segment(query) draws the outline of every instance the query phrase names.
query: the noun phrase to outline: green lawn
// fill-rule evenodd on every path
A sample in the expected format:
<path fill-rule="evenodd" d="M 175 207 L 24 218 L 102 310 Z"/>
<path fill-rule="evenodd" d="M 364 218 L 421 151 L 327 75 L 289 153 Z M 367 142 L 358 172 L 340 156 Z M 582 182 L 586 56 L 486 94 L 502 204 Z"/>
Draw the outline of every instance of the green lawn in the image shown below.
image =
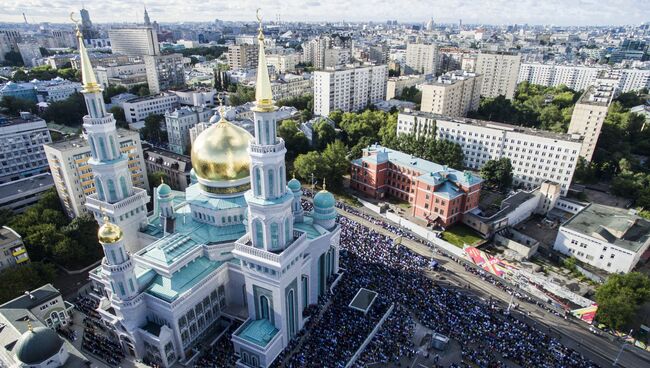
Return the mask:
<path fill-rule="evenodd" d="M 464 244 L 470 245 L 476 245 L 484 240 L 479 236 L 470 228 L 465 225 L 461 224 L 456 224 L 446 230 L 442 234 L 442 238 L 446 241 L 460 248 L 463 248 Z"/>

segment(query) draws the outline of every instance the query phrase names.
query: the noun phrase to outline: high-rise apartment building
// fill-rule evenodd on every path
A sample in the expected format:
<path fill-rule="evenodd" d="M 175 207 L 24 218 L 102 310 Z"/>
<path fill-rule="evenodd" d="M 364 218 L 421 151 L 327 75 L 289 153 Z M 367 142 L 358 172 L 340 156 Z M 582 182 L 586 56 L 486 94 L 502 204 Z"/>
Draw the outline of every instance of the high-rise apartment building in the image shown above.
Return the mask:
<path fill-rule="evenodd" d="M 466 72 L 461 70 L 457 70 L 438 77 L 433 83 L 422 85 L 422 92 L 421 111 L 430 112 L 438 114 L 460 117 L 466 116 L 469 111 L 474 111 L 478 109 L 480 101 L 480 95 L 483 76 L 479 74 Z"/>
<path fill-rule="evenodd" d="M 113 28 L 108 31 L 111 44 L 111 48 L 114 54 L 120 54 L 137 57 L 148 55 L 160 55 L 160 51 L 157 34 L 152 27 L 142 26 L 136 26 L 132 27 Z"/>
<path fill-rule="evenodd" d="M 166 90 L 185 86 L 185 78 L 183 60 L 182 54 L 175 53 L 164 55 L 147 55 L 143 56 L 147 75 L 147 81 L 149 88 L 151 94 L 156 94 Z"/>
<path fill-rule="evenodd" d="M 45 153 L 43 149 L 43 145 L 52 142 L 50 133 L 44 120 L 29 113 L 21 113 L 21 118 L 10 118 L 0 115 L 0 184 L 9 182 L 47 172 L 47 161 Z"/>
<path fill-rule="evenodd" d="M 88 10 L 83 7 L 80 11 L 81 21 L 81 25 L 80 29 L 84 40 L 88 40 L 98 38 L 98 32 L 94 29 Z"/>
<path fill-rule="evenodd" d="M 487 121 L 463 118 L 457 118 L 422 112 L 412 111 L 398 114 L 397 134 L 419 133 L 428 136 L 435 134 L 436 139 L 446 140 L 459 144 L 464 152 L 464 165 L 470 169 L 478 170 L 490 159 L 510 158 L 513 167 L 514 185 L 530 189 L 538 186 L 546 180 L 561 184 L 561 195 L 566 195 L 574 173 L 582 145 L 582 137 L 576 134 L 563 134 Z"/>
<path fill-rule="evenodd" d="M 336 70 L 315 71 L 314 76 L 314 114 L 327 117 L 331 111 L 338 109 L 348 112 L 361 110 L 371 104 L 384 100 L 388 75 L 388 65 L 365 65 Z"/>
<path fill-rule="evenodd" d="M 475 72 L 483 75 L 482 89 L 481 96 L 488 97 L 495 97 L 502 95 L 511 100 L 515 94 L 521 61 L 521 55 L 502 52 L 481 52 L 476 59 Z"/>
<path fill-rule="evenodd" d="M 394 98 L 400 97 L 404 88 L 414 87 L 425 82 L 425 75 L 421 74 L 419 75 L 411 75 L 396 77 L 392 77 L 387 80 L 387 86 L 386 99 L 387 101 Z"/>
<path fill-rule="evenodd" d="M 603 85 L 589 87 L 575 104 L 568 130 L 569 134 L 578 134 L 583 136 L 582 148 L 579 155 L 589 162 L 593 156 L 601 129 L 605 119 L 615 91 L 614 87 Z"/>
<path fill-rule="evenodd" d="M 330 37 L 318 37 L 302 44 L 303 52 L 302 60 L 306 63 L 311 63 L 315 69 L 324 69 L 325 65 L 325 50 L 330 48 L 332 43 Z"/>
<path fill-rule="evenodd" d="M 32 67 L 36 66 L 36 59 L 40 59 L 42 56 L 40 49 L 40 45 L 35 42 L 26 42 L 17 44 L 18 51 L 19 51 L 24 64 L 27 67 Z"/>
<path fill-rule="evenodd" d="M 228 46 L 227 60 L 229 68 L 232 70 L 249 69 L 254 68 L 257 64 L 257 59 L 258 53 L 256 45 L 246 44 L 240 44 L 238 45 L 232 45 Z"/>
<path fill-rule="evenodd" d="M 213 114 L 213 110 L 202 107 L 188 107 L 186 106 L 179 109 L 165 113 L 165 122 L 169 145 L 170 150 L 178 154 L 185 154 L 189 153 L 190 141 L 190 135 L 189 130 L 200 122 L 207 122 Z"/>
<path fill-rule="evenodd" d="M 409 74 L 430 74 L 435 75 L 438 67 L 438 45 L 434 44 L 409 43 L 407 45 L 405 61 L 406 67 L 406 72 Z"/>
<path fill-rule="evenodd" d="M 267 61 L 268 65 L 272 65 L 278 73 L 282 73 L 293 72 L 296 70 L 296 65 L 301 61 L 301 55 L 297 53 L 291 53 L 287 54 L 271 54 L 267 56 Z"/>
<path fill-rule="evenodd" d="M 67 215 L 72 218 L 87 212 L 85 205 L 86 197 L 96 192 L 94 175 L 88 161 L 91 157 L 91 149 L 86 139 L 80 137 L 64 141 L 46 144 L 44 149 L 57 192 Z M 149 186 L 140 137 L 138 132 L 122 129 L 117 129 L 117 140 L 120 152 L 128 159 L 128 166 L 134 186 L 148 190 Z"/>
<path fill-rule="evenodd" d="M 154 147 L 149 147 L 144 149 L 145 164 L 148 173 L 160 172 L 165 174 L 164 183 L 168 185 L 175 190 L 184 191 L 191 183 L 190 173 L 192 168 L 191 160 L 190 156 L 178 154 L 174 152 Z"/>

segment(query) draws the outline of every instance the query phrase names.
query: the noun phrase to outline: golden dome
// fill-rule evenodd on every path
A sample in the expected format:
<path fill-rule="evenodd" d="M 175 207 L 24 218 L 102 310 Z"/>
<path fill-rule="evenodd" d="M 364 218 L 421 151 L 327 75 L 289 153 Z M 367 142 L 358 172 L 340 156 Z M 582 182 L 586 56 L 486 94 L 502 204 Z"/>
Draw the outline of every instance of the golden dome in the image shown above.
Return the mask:
<path fill-rule="evenodd" d="M 226 181 L 242 179 L 250 176 L 250 159 L 247 149 L 249 142 L 253 137 L 246 130 L 227 121 L 222 117 L 220 121 L 204 130 L 195 140 L 192 145 L 191 152 L 191 159 L 193 168 L 197 176 L 204 179 L 214 181 Z"/>
<path fill-rule="evenodd" d="M 120 227 L 110 222 L 107 216 L 104 216 L 104 224 L 99 228 L 98 233 L 98 238 L 101 243 L 114 243 L 118 241 L 122 238 L 123 233 Z"/>

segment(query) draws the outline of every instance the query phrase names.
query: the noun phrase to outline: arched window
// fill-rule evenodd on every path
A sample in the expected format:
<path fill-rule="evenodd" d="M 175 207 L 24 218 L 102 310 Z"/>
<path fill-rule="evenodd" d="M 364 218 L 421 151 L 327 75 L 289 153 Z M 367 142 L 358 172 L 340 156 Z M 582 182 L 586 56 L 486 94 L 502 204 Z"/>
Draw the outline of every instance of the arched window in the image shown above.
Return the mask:
<path fill-rule="evenodd" d="M 258 196 L 262 195 L 262 187 L 261 183 L 262 179 L 262 172 L 260 168 L 256 166 L 254 175 L 255 185 L 255 195 Z"/>
<path fill-rule="evenodd" d="M 254 220 L 255 241 L 255 247 L 259 248 L 263 247 L 263 232 L 264 232 L 262 224 L 260 220 Z"/>
<path fill-rule="evenodd" d="M 92 157 L 96 158 L 97 156 L 95 145 L 95 142 L 93 137 L 91 136 L 89 136 L 89 144 L 91 149 L 91 153 Z"/>
<path fill-rule="evenodd" d="M 302 284 L 303 308 L 306 308 L 308 304 L 308 277 L 303 275 L 301 280 Z"/>
<path fill-rule="evenodd" d="M 294 291 L 292 288 L 287 295 L 287 307 L 289 336 L 292 337 L 295 333 L 295 298 Z"/>
<path fill-rule="evenodd" d="M 270 228 L 271 234 L 271 249 L 275 249 L 279 248 L 279 225 L 276 223 L 272 223 Z"/>
<path fill-rule="evenodd" d="M 278 175 L 280 188 L 280 194 L 284 193 L 285 189 L 285 184 L 286 186 L 284 179 L 284 167 L 280 167 Z"/>
<path fill-rule="evenodd" d="M 126 179 L 123 175 L 121 178 L 120 176 L 120 184 L 122 193 L 124 198 L 129 196 L 130 195 L 130 191 L 129 193 Z"/>
<path fill-rule="evenodd" d="M 267 122 L 263 125 L 265 125 L 266 140 L 266 144 L 270 144 L 271 140 L 269 129 L 270 124 Z"/>
<path fill-rule="evenodd" d="M 288 216 L 285 220 L 285 230 L 284 228 L 285 236 L 285 244 L 289 244 L 291 240 L 290 233 L 290 224 Z"/>
<path fill-rule="evenodd" d="M 97 114 L 95 100 L 91 98 L 90 100 L 91 106 L 91 116 L 93 117 L 97 117 Z"/>
<path fill-rule="evenodd" d="M 105 141 L 103 137 L 99 137 L 98 140 L 99 140 L 100 152 L 99 160 L 104 160 L 107 158 L 107 154 Z"/>
<path fill-rule="evenodd" d="M 114 202 L 117 201 L 117 197 L 115 185 L 112 179 L 108 179 L 107 183 L 109 200 L 110 202 Z"/>
<path fill-rule="evenodd" d="M 118 153 L 116 148 L 115 141 L 113 136 L 110 136 L 109 139 L 112 152 L 113 156 L 113 159 L 115 159 L 118 157 Z"/>
<path fill-rule="evenodd" d="M 263 144 L 262 137 L 262 127 L 261 129 L 262 124 L 262 120 L 258 120 L 257 128 L 257 134 L 258 142 L 261 144 Z"/>
<path fill-rule="evenodd" d="M 96 177 L 95 179 L 95 183 L 96 191 L 98 195 L 98 198 L 102 201 L 106 200 L 105 199 L 104 193 L 104 189 L 100 178 Z"/>
<path fill-rule="evenodd" d="M 269 197 L 274 197 L 275 195 L 275 185 L 274 174 L 273 170 L 270 169 L 268 172 L 268 181 L 269 189 L 268 191 Z"/>
<path fill-rule="evenodd" d="M 270 304 L 268 298 L 264 295 L 263 294 L 260 298 L 260 303 L 259 301 L 260 309 L 260 319 L 266 319 L 270 321 Z"/>

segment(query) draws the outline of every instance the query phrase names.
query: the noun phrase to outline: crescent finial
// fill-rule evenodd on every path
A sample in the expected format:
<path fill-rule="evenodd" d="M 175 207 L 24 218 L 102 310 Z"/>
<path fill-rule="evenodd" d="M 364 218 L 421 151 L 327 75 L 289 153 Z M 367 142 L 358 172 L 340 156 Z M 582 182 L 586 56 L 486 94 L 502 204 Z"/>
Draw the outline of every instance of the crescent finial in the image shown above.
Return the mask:
<path fill-rule="evenodd" d="M 256 17 L 259 23 L 262 23 L 262 18 L 260 14 L 260 12 L 261 8 L 257 8 L 256 13 Z"/>
<path fill-rule="evenodd" d="M 79 24 L 79 20 L 75 19 L 75 12 L 71 12 L 70 15 L 70 17 L 71 21 L 77 25 Z"/>

